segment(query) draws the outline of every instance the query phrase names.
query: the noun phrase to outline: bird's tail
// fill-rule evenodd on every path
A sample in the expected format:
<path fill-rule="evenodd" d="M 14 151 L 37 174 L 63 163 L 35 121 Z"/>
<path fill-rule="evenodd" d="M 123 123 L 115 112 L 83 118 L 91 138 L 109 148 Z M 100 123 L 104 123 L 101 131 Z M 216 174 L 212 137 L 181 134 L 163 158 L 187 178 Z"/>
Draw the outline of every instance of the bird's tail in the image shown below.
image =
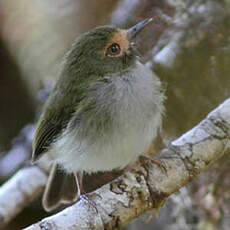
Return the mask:
<path fill-rule="evenodd" d="M 43 197 L 43 206 L 46 211 L 51 211 L 59 206 L 59 205 L 64 204 L 70 204 L 74 202 L 78 199 L 77 186 L 74 174 L 66 174 L 57 164 L 53 164 L 48 180 Z"/>

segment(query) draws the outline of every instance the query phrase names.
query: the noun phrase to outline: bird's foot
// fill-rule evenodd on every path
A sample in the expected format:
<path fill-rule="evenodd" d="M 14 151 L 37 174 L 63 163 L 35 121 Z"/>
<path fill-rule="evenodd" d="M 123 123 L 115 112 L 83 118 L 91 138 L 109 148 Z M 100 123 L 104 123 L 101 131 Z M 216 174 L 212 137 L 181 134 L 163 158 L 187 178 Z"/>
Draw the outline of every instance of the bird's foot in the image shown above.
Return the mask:
<path fill-rule="evenodd" d="M 140 163 L 144 165 L 145 163 L 150 161 L 155 164 L 159 167 L 160 167 L 161 170 L 166 174 L 167 174 L 167 168 L 165 162 L 161 161 L 158 157 L 158 159 L 154 159 L 149 156 L 143 155 L 142 154 L 139 158 Z"/>
<path fill-rule="evenodd" d="M 103 198 L 98 194 L 94 192 L 90 192 L 92 193 L 88 193 L 82 194 L 80 196 L 80 200 L 83 200 L 87 202 L 89 206 L 89 207 L 93 207 L 96 211 L 98 213 L 97 205 L 96 204 L 92 199 L 92 198 L 99 197 L 101 199 Z"/>

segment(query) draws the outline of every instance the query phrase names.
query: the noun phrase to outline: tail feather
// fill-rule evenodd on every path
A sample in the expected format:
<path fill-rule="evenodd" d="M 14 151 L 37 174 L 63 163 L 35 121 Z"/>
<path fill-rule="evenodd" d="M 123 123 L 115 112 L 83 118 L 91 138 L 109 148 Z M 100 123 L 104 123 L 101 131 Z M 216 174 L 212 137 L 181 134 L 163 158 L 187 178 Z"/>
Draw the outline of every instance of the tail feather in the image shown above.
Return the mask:
<path fill-rule="evenodd" d="M 70 204 L 76 201 L 78 197 L 76 180 L 73 174 L 66 174 L 63 170 L 59 168 L 57 164 L 54 164 L 52 167 L 45 190 L 43 197 L 43 206 L 46 211 L 51 211 L 56 208 L 62 204 Z"/>

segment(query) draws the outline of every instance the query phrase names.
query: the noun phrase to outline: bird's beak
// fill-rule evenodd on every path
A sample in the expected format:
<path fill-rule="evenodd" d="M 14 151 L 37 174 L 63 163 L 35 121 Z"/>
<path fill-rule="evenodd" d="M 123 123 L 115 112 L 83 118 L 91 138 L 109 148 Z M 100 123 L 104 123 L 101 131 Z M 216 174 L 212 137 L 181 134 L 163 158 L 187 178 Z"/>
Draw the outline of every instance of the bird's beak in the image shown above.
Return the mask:
<path fill-rule="evenodd" d="M 130 40 L 131 40 L 136 37 L 137 34 L 148 24 L 154 19 L 152 18 L 148 18 L 150 19 L 146 19 L 140 22 L 134 26 L 128 29 L 127 30 L 128 35 Z"/>

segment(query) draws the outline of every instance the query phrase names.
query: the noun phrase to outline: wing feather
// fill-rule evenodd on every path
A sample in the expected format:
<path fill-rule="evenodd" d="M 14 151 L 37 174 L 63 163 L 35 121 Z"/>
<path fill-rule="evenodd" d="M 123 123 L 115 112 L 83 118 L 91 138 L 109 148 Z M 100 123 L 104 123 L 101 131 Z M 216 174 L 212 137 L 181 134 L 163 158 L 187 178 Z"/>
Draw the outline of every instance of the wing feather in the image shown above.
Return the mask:
<path fill-rule="evenodd" d="M 45 120 L 42 120 L 38 126 L 37 130 L 36 131 L 33 147 L 32 162 L 34 162 L 44 153 L 48 150 L 50 145 L 59 134 L 60 134 L 62 127 L 61 125 L 55 125 Z"/>

